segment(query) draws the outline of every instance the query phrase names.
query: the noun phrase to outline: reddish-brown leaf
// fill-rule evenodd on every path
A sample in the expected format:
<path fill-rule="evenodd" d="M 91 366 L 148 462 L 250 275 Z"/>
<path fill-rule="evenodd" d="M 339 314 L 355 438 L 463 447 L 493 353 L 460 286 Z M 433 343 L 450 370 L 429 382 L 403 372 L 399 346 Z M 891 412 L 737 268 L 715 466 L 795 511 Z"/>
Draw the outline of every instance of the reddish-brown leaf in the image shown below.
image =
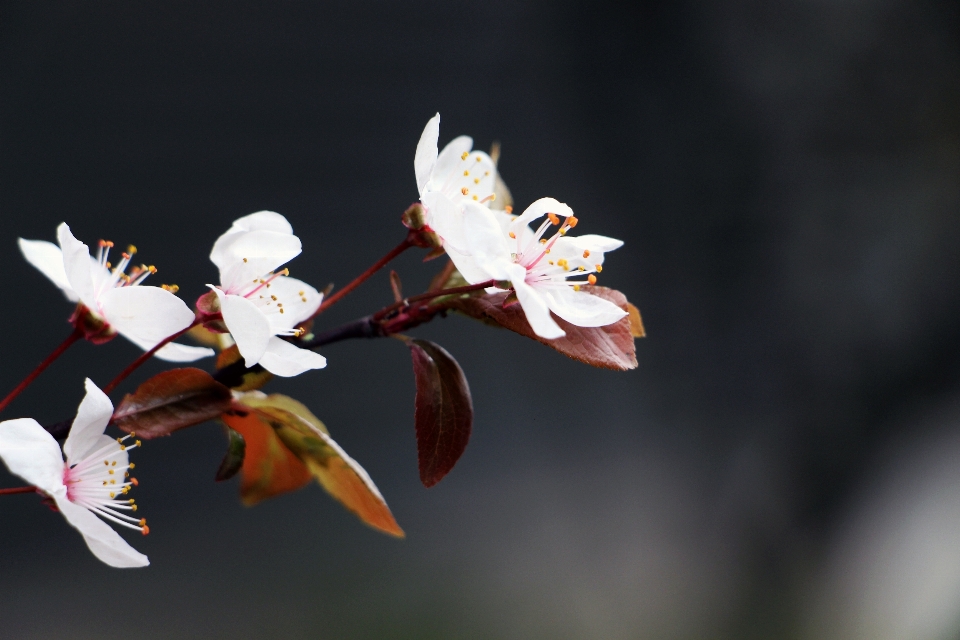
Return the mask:
<path fill-rule="evenodd" d="M 420 479 L 427 488 L 435 485 L 452 469 L 463 453 L 471 435 L 473 416 L 472 400 L 468 384 L 461 368 L 451 355 L 440 346 L 425 340 L 409 340 L 416 382 L 415 419 Z"/>
<path fill-rule="evenodd" d="M 507 293 L 488 294 L 480 296 L 458 298 L 444 301 L 443 306 L 454 309 L 472 317 L 493 323 L 540 342 L 574 359 L 596 367 L 618 370 L 634 369 L 637 365 L 633 333 L 638 330 L 635 323 L 640 320 L 638 311 L 632 325 L 627 298 L 618 291 L 604 287 L 585 287 L 584 291 L 610 301 L 627 311 L 628 315 L 617 322 L 606 326 L 591 328 L 575 326 L 554 315 L 554 319 L 567 334 L 563 337 L 552 340 L 543 339 L 535 334 L 529 324 L 520 305 L 516 304 L 503 308 Z"/>
<path fill-rule="evenodd" d="M 287 448 L 277 435 L 276 430 L 253 409 L 241 413 L 223 414 L 222 419 L 229 427 L 242 435 L 245 442 L 245 454 L 241 468 L 242 476 L 240 491 L 242 502 L 249 506 L 268 498 L 298 489 L 306 485 L 311 480 L 311 474 L 304 463 Z"/>
<path fill-rule="evenodd" d="M 201 423 L 217 417 L 231 405 L 231 392 L 227 387 L 217 382 L 206 372 L 193 368 L 179 368 L 163 372 L 142 383 L 133 394 L 127 394 L 116 409 L 113 418 L 118 427 L 127 432 L 134 431 L 142 438 L 147 439 L 168 435 L 179 429 Z"/>

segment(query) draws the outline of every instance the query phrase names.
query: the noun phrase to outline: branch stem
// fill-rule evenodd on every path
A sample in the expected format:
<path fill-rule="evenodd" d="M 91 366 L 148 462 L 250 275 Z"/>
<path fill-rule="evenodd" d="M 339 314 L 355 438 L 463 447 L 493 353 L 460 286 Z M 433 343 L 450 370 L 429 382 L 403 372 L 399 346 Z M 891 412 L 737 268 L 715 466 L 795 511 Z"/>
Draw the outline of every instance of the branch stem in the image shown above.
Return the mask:
<path fill-rule="evenodd" d="M 23 487 L 18 487 L 12 488 L 0 489 L 0 495 L 11 495 L 16 494 L 31 493 L 36 492 L 37 488 L 36 486 L 25 486 Z"/>
<path fill-rule="evenodd" d="M 378 320 L 390 314 L 391 312 L 409 305 L 411 303 L 449 295 L 453 295 L 472 292 L 490 287 L 495 285 L 497 281 L 494 278 L 480 283 L 447 289 L 428 292 L 410 297 L 393 304 L 377 312 L 372 316 L 374 320 Z"/>
<path fill-rule="evenodd" d="M 416 246 L 410 238 L 415 234 L 411 231 L 405 239 L 393 249 L 381 258 L 370 267 L 343 288 L 324 300 L 312 317 L 316 317 L 331 306 L 347 295 L 395 258 L 411 247 Z"/>
<path fill-rule="evenodd" d="M 81 338 L 83 337 L 83 331 L 76 327 L 73 332 L 45 359 L 12 390 L 0 403 L 0 413 L 23 391 L 50 365 L 72 345 Z"/>
<path fill-rule="evenodd" d="M 180 331 L 165 338 L 149 350 L 143 353 L 111 381 L 108 385 L 103 388 L 103 393 L 108 394 L 111 392 L 126 378 L 155 354 L 161 348 L 187 332 L 195 326 L 201 323 L 201 319 L 197 316 L 191 324 Z"/>

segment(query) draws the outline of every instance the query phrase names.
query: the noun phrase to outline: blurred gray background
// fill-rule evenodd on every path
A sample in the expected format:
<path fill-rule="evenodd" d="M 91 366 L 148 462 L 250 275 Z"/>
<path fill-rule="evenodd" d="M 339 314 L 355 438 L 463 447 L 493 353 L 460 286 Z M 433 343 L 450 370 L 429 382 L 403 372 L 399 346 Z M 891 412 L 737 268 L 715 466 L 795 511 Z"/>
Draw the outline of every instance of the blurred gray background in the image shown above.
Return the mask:
<path fill-rule="evenodd" d="M 317 285 L 344 284 L 403 237 L 398 216 L 417 196 L 412 157 L 425 120 L 441 111 L 441 143 L 466 132 L 483 148 L 502 140 L 501 169 L 520 207 L 547 194 L 570 204 L 582 220 L 577 232 L 609 234 L 627 243 L 608 259 L 601 282 L 623 290 L 642 312 L 650 337 L 637 343 L 639 368 L 626 374 L 591 369 L 513 334 L 453 316 L 415 331 L 453 352 L 467 373 L 477 407 L 473 438 L 457 468 L 437 487 L 424 490 L 417 477 L 411 366 L 406 348 L 392 340 L 344 342 L 325 349 L 329 367 L 267 388 L 302 399 L 374 478 L 409 538 L 398 542 L 364 527 L 315 486 L 248 509 L 238 503 L 236 482 L 212 482 L 226 442 L 216 424 L 199 426 L 138 450 L 139 500 L 154 533 L 130 540 L 153 560 L 149 569 L 118 572 L 96 562 L 75 532 L 31 495 L 0 497 L 0 638 L 960 638 L 960 133 L 960 13 L 956 4 L 899 0 L 614 3 L 501 2 L 223 3 L 2 3 L 0 9 L 0 266 L 7 282 L 0 383 L 4 394 L 68 333 L 69 304 L 18 255 L 16 237 L 54 240 L 55 225 L 66 220 L 81 239 L 132 243 L 190 303 L 217 274 L 206 258 L 212 242 L 236 217 L 265 208 L 286 214 L 305 245 L 292 273 Z M 86 375 L 105 385 L 138 351 L 121 341 L 75 347 L 4 413 L 51 422 L 73 416 Z M 392 301 L 383 273 L 322 317 L 332 327 Z M 439 266 L 410 253 L 396 263 L 408 291 L 417 292 Z M 163 367 L 152 363 L 124 385 L 125 391 Z M 2 470 L 0 487 L 19 484 Z"/>

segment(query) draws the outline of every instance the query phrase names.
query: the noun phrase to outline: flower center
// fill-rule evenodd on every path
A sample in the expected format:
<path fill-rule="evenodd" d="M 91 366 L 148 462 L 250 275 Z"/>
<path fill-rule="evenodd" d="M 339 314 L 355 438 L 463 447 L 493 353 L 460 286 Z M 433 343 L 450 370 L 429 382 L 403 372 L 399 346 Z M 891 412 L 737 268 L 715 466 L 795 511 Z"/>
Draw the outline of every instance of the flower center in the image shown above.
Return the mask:
<path fill-rule="evenodd" d="M 138 519 L 127 514 L 138 511 L 134 500 L 126 498 L 132 488 L 139 484 L 136 478 L 130 476 L 130 471 L 136 466 L 128 461 L 127 451 L 142 445 L 141 441 L 136 439 L 132 445 L 123 444 L 130 438 L 135 438 L 135 434 L 131 433 L 91 452 L 70 468 L 65 465 L 63 481 L 67 489 L 67 498 L 73 503 L 83 507 L 112 522 L 139 531 L 144 535 L 149 534 L 149 529 L 144 518 Z"/>
<path fill-rule="evenodd" d="M 527 273 L 525 280 L 528 284 L 550 284 L 571 286 L 578 292 L 583 284 L 595 285 L 598 278 L 593 274 L 603 271 L 600 263 L 590 264 L 591 251 L 584 249 L 581 255 L 553 259 L 548 257 L 558 240 L 578 224 L 578 218 L 570 216 L 561 221 L 556 213 L 548 213 L 546 219 L 525 246 L 521 246 L 521 241 L 513 231 L 509 232 L 510 237 L 517 240 L 517 251 L 514 255 L 514 262 L 526 267 Z M 543 237 L 551 226 L 560 226 L 550 238 Z M 586 275 L 586 280 L 569 280 L 571 277 Z"/>

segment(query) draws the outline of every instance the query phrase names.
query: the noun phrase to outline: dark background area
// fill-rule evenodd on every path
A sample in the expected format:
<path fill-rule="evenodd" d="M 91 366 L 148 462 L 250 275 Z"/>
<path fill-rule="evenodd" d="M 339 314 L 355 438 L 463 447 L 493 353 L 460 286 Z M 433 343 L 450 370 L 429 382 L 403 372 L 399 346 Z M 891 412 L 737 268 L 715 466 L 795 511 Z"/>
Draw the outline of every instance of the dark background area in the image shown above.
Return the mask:
<path fill-rule="evenodd" d="M 0 636 L 7 638 L 907 638 L 960 638 L 960 215 L 960 12 L 954 2 L 798 2 L 535 3 L 3 3 L 0 7 L 0 214 L 6 290 L 0 387 L 9 389 L 67 334 L 70 306 L 18 253 L 15 237 L 54 240 L 56 224 L 66 220 L 80 239 L 134 243 L 189 303 L 217 278 L 208 249 L 234 218 L 265 208 L 287 215 L 306 248 L 290 268 L 315 285 L 344 284 L 403 237 L 398 215 L 417 197 L 412 158 L 424 122 L 441 111 L 441 144 L 466 132 L 481 149 L 502 141 L 501 171 L 520 208 L 544 195 L 569 203 L 581 219 L 577 231 L 621 237 L 626 246 L 608 257 L 601 283 L 621 289 L 642 310 L 649 337 L 637 343 L 639 368 L 626 374 L 592 369 L 518 336 L 454 316 L 416 330 L 455 354 L 470 379 L 476 410 L 473 439 L 456 469 L 435 489 L 419 485 L 413 429 L 413 383 L 407 350 L 395 340 L 344 342 L 325 349 L 329 367 L 269 386 L 304 401 L 376 481 L 408 537 L 398 542 L 364 527 L 315 486 L 248 509 L 239 504 L 236 484 L 212 482 L 226 441 L 213 423 L 148 443 L 137 455 L 140 503 L 154 533 L 130 541 L 151 557 L 151 568 L 120 572 L 99 564 L 65 523 L 30 496 L 4 497 L 0 506 Z M 4 415 L 53 422 L 73 415 L 87 375 L 104 386 L 138 351 L 120 339 L 103 347 L 76 346 Z M 325 327 L 354 318 L 392 301 L 383 273 L 322 317 Z M 396 263 L 408 291 L 417 292 L 439 266 L 410 253 Z M 153 362 L 123 386 L 127 390 L 164 366 Z M 18 481 L 0 471 L 2 487 Z"/>

